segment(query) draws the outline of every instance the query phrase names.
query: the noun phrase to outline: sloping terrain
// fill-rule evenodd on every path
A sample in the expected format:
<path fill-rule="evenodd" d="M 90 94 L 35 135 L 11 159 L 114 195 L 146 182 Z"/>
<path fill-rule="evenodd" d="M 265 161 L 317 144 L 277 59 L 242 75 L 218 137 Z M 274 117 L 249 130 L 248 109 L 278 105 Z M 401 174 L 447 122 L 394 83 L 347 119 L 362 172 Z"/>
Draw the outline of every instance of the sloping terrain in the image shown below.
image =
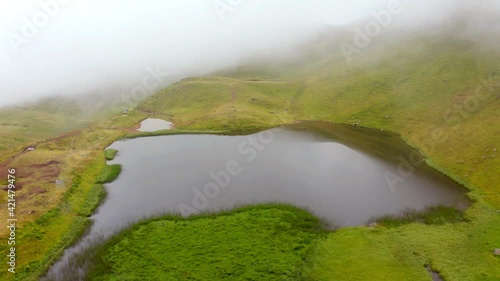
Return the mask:
<path fill-rule="evenodd" d="M 118 114 L 108 120 L 98 121 L 94 118 L 84 121 L 70 117 L 77 109 L 68 104 L 58 111 L 53 109 L 54 103 L 41 103 L 32 107 L 0 110 L 1 167 L 19 170 L 19 217 L 19 254 L 17 279 L 22 280 L 35 280 L 69 243 L 79 235 L 87 223 L 86 201 L 93 199 L 92 188 L 104 165 L 102 150 L 114 140 L 128 133 L 144 118 L 151 116 L 172 121 L 178 130 L 228 131 L 255 130 L 303 120 L 321 120 L 370 127 L 397 132 L 407 141 L 425 154 L 432 166 L 468 187 L 475 203 L 466 213 L 467 222 L 433 225 L 411 224 L 398 227 L 351 228 L 332 233 L 319 241 L 303 269 L 309 280 L 359 280 L 376 279 L 399 280 L 405 276 L 422 276 L 426 265 L 437 271 L 447 280 L 500 280 L 500 259 L 492 254 L 493 248 L 500 248 L 500 165 L 498 153 L 500 146 L 500 55 L 498 48 L 452 35 L 414 38 L 385 44 L 375 42 L 367 48 L 351 63 L 347 62 L 340 51 L 338 38 L 332 39 L 328 33 L 292 62 L 277 64 L 259 62 L 205 77 L 185 79 L 154 95 L 127 115 Z M 34 143 L 36 150 L 22 153 L 24 148 Z M 6 196 L 0 198 L 0 208 L 6 209 Z M 2 271 L 0 279 L 13 278 Z M 3 255 L 7 250 L 4 245 L 0 250 Z M 1 236 L 6 237 L 7 231 L 2 229 Z M 65 184 L 55 185 L 56 179 Z"/>

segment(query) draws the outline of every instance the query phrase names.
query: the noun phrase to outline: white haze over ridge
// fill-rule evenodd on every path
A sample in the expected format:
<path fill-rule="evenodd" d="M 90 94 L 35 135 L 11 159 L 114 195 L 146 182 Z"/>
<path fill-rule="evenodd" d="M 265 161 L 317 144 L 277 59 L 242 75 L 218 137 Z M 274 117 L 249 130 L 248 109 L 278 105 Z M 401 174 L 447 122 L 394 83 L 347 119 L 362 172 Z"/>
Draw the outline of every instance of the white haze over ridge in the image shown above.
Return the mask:
<path fill-rule="evenodd" d="M 171 73 L 169 78 L 164 80 L 162 87 L 184 77 L 201 75 L 237 65 L 246 59 L 258 56 L 269 58 L 293 54 L 294 47 L 315 35 L 323 24 L 343 25 L 371 16 L 372 11 L 383 9 L 391 0 L 364 0 L 356 1 L 334 0 L 158 0 L 131 1 L 103 0 L 64 0 L 46 26 L 40 27 L 33 37 L 17 46 L 17 51 L 12 45 L 13 34 L 22 36 L 25 18 L 31 21 L 36 13 L 43 11 L 40 4 L 57 0 L 23 1 L 0 0 L 0 106 L 37 99 L 41 97 L 53 95 L 81 95 L 86 94 L 115 95 L 127 91 L 139 84 L 147 73 L 147 67 Z M 428 0 L 421 1 L 401 0 L 408 12 L 399 19 L 402 26 L 422 26 L 427 23 L 438 22 L 474 3 L 488 10 L 500 8 L 493 0 L 481 1 Z"/>

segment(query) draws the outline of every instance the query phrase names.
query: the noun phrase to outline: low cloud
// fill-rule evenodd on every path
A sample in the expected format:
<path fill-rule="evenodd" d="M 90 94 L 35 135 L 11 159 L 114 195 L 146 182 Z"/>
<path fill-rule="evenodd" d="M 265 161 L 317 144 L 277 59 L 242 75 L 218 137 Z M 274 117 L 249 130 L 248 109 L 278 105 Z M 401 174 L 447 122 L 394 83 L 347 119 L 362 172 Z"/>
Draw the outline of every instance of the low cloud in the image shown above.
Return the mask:
<path fill-rule="evenodd" d="M 33 100 L 52 95 L 77 96 L 89 95 L 105 97 L 118 96 L 141 84 L 147 68 L 159 68 L 170 75 L 161 81 L 163 87 L 184 77 L 201 75 L 235 66 L 251 58 L 260 57 L 267 59 L 293 57 L 302 43 L 315 37 L 324 24 L 343 25 L 361 22 L 388 5 L 392 1 L 367 0 L 350 3 L 343 1 L 316 0 L 312 1 L 288 0 L 232 0 L 132 1 L 31 0 L 27 1 L 0 1 L 0 106 Z M 446 23 L 457 14 L 466 15 L 467 23 L 462 31 L 468 34 L 483 34 L 488 27 L 498 28 L 498 17 L 494 16 L 500 8 L 497 1 L 489 0 L 481 1 L 427 0 L 419 1 L 401 0 L 406 11 L 395 19 L 390 28 L 404 30 L 425 30 L 433 26 Z"/>

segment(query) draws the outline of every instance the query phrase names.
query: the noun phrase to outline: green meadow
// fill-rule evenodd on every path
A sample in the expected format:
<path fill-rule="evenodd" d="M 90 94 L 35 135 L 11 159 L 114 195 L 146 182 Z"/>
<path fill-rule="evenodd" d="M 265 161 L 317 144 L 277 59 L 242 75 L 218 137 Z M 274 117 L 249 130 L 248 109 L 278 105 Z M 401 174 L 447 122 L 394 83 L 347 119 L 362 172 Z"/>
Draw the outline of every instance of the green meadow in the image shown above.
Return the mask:
<path fill-rule="evenodd" d="M 169 216 L 152 219 L 136 225 L 99 246 L 92 257 L 93 266 L 89 274 L 90 280 L 299 280 L 302 275 L 302 270 L 312 246 L 324 231 L 321 221 L 306 211 L 285 205 L 269 204 L 242 208 L 228 212 L 198 216 L 185 219 L 175 216 Z"/>
<path fill-rule="evenodd" d="M 172 217 L 155 218 L 132 226 L 101 246 L 95 267 L 89 276 L 91 280 L 431 280 L 427 267 L 438 273 L 445 281 L 500 280 L 500 257 L 493 256 L 493 250 L 500 247 L 500 118 L 500 53 L 498 49 L 452 36 L 419 37 L 385 45 L 375 43 L 349 64 L 337 50 L 338 43 L 326 36 L 319 41 L 321 51 L 309 50 L 292 63 L 280 64 L 256 63 L 209 76 L 185 79 L 155 94 L 127 114 L 110 115 L 106 120 L 83 119 L 73 112 L 46 110 L 47 104 L 32 105 L 32 109 L 0 109 L 2 148 L 1 166 L 14 167 L 26 172 L 20 179 L 23 209 L 36 211 L 20 217 L 18 273 L 14 277 L 0 271 L 0 280 L 36 280 L 86 228 L 89 216 L 105 195 L 102 184 L 113 180 L 120 172 L 120 167 L 106 166 L 105 159 L 112 159 L 117 153 L 103 150 L 117 139 L 177 133 L 212 133 L 227 134 L 252 131 L 307 120 L 325 121 L 374 128 L 398 133 L 409 144 L 426 156 L 429 165 L 458 182 L 470 191 L 472 206 L 463 213 L 441 209 L 425 214 L 410 213 L 405 216 L 380 218 L 378 225 L 353 227 L 326 231 L 318 220 L 303 210 L 281 205 L 249 207 L 227 212 L 184 219 Z M 134 128 L 146 117 L 162 118 L 173 122 L 176 130 L 156 133 L 135 133 Z M 38 145 L 36 150 L 19 155 L 23 148 L 33 144 Z M 54 189 L 54 179 L 60 179 L 65 183 Z M 69 120 L 83 120 L 62 127 Z M 3 255 L 8 250 L 0 245 L 0 251 Z M 7 205 L 2 197 L 0 207 Z"/>

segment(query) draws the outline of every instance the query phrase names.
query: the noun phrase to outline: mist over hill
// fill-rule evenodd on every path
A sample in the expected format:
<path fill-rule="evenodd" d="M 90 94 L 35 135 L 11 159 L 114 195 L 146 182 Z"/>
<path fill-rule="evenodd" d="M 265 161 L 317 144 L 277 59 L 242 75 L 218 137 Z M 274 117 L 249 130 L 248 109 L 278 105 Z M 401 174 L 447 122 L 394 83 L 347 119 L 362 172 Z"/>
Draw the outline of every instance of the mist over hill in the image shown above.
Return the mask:
<path fill-rule="evenodd" d="M 439 1 L 365 1 L 354 4 L 346 4 L 318 0 L 307 4 L 297 1 L 257 1 L 230 5 L 221 1 L 194 6 L 197 1 L 163 4 L 148 2 L 144 4 L 123 4 L 120 8 L 122 13 L 111 21 L 109 12 L 118 7 L 112 3 L 102 3 L 97 10 L 94 2 L 57 6 L 57 12 L 46 27 L 39 27 L 32 38 L 16 41 L 16 35 L 23 36 L 22 32 L 31 30 L 21 17 L 29 20 L 34 13 L 44 11 L 42 6 L 28 9 L 10 4 L 4 8 L 17 12 L 5 17 L 2 31 L 6 40 L 1 44 L 0 69 L 3 105 L 36 100 L 40 97 L 55 96 L 76 98 L 84 111 L 99 111 L 126 95 L 136 94 L 139 100 L 183 78 L 210 74 L 250 64 L 266 66 L 286 62 L 292 65 L 298 61 L 313 64 L 326 57 L 359 61 L 383 44 L 394 42 L 444 36 L 458 37 L 491 47 L 489 51 L 497 51 L 499 32 L 499 3 L 490 0 L 474 1 L 443 0 Z M 143 82 L 152 73 L 156 73 L 156 79 L 144 87 Z M 90 21 L 79 23 L 90 11 L 94 12 Z M 125 102 L 131 106 L 140 102 Z"/>

